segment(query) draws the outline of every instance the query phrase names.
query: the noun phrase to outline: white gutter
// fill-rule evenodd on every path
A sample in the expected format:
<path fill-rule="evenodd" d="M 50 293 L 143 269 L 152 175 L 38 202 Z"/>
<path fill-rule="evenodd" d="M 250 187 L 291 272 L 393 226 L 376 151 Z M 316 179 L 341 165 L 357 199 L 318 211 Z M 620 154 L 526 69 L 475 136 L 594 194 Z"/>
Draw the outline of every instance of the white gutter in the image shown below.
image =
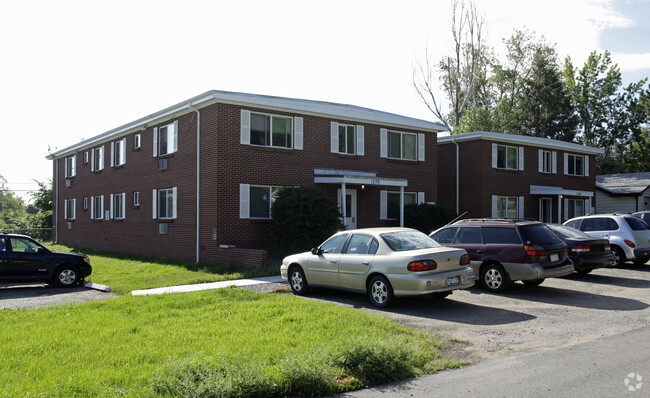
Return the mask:
<path fill-rule="evenodd" d="M 196 138 L 197 142 L 196 153 L 196 263 L 198 264 L 200 260 L 200 245 L 199 241 L 200 235 L 200 228 L 199 230 L 200 222 L 200 113 L 198 109 L 192 107 L 189 101 L 187 107 L 192 111 L 196 112 L 197 116 L 197 125 Z"/>
<path fill-rule="evenodd" d="M 59 199 L 58 178 L 59 180 L 58 171 L 58 159 L 53 159 L 54 165 L 55 174 L 54 181 L 54 189 L 55 193 L 53 221 L 54 233 L 54 243 L 58 243 L 58 213 Z"/>

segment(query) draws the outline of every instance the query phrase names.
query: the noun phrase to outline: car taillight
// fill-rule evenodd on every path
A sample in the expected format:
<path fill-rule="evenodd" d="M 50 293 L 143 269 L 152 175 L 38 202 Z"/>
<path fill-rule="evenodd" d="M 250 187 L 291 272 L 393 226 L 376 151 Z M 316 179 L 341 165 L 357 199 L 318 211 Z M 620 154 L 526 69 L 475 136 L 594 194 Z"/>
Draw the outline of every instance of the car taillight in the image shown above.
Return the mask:
<path fill-rule="evenodd" d="M 525 245 L 524 248 L 524 249 L 528 255 L 533 256 L 541 256 L 546 254 L 546 251 L 542 249 L 538 249 L 534 246 Z"/>
<path fill-rule="evenodd" d="M 468 254 L 464 254 L 460 257 L 459 264 L 460 265 L 466 265 L 470 264 L 470 258 Z"/>
<path fill-rule="evenodd" d="M 407 267 L 408 271 L 426 271 L 433 270 L 437 269 L 437 263 L 433 260 L 417 260 L 419 261 L 414 261 L 409 263 Z"/>
<path fill-rule="evenodd" d="M 606 244 L 604 248 L 605 248 L 605 251 L 611 251 L 611 247 L 610 244 Z"/>
<path fill-rule="evenodd" d="M 635 248 L 635 246 L 634 242 L 631 241 L 626 239 L 626 240 L 623 241 L 631 248 Z"/>
<path fill-rule="evenodd" d="M 572 248 L 571 250 L 576 253 L 583 253 L 590 252 L 590 247 L 587 245 L 580 245 Z"/>

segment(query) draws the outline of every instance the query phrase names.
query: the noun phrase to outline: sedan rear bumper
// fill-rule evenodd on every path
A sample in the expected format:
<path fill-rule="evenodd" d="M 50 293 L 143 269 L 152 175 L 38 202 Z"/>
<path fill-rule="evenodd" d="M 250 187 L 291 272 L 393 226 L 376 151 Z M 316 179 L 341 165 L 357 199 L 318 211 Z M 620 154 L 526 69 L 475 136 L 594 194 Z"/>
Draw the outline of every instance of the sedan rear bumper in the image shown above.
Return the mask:
<path fill-rule="evenodd" d="M 571 260 L 573 261 L 575 269 L 588 269 L 608 267 L 612 265 L 614 261 L 613 255 L 610 253 L 600 253 L 598 254 L 593 254 L 578 256 L 571 256 Z"/>
<path fill-rule="evenodd" d="M 428 272 L 417 272 L 401 274 L 390 274 L 386 275 L 391 283 L 395 297 L 422 295 L 468 288 L 474 285 L 477 277 L 472 267 L 468 266 L 451 271 L 437 272 L 432 273 Z M 457 284 L 452 284 L 457 281 Z"/>

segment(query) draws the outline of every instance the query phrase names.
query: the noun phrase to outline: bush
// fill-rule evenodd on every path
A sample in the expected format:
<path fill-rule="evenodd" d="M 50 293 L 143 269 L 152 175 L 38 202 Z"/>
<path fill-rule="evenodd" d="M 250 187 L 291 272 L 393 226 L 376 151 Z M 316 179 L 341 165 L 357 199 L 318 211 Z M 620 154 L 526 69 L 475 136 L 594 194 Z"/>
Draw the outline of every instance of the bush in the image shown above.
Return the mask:
<path fill-rule="evenodd" d="M 457 213 L 445 206 L 424 203 L 419 205 L 411 204 L 405 206 L 404 215 L 405 220 L 404 225 L 411 228 L 416 229 L 426 234 L 428 234 L 437 229 L 445 225 L 457 217 Z"/>
<path fill-rule="evenodd" d="M 276 248 L 286 254 L 307 251 L 321 243 L 335 232 L 342 229 L 341 216 L 336 200 L 327 195 L 324 191 L 314 187 L 295 187 L 291 188 L 283 188 L 277 192 L 273 203 L 271 232 Z"/>

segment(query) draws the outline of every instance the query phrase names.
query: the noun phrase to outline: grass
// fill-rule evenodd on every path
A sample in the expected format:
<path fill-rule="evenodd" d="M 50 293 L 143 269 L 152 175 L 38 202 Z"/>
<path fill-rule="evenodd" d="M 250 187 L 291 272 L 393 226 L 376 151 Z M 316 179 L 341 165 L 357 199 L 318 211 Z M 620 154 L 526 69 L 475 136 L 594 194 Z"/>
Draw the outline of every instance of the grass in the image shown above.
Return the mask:
<path fill-rule="evenodd" d="M 158 296 L 123 296 L 115 299 L 55 307 L 25 310 L 0 310 L 0 346 L 2 350 L 0 396 L 21 397 L 45 396 L 50 397 L 255 397 L 327 395 L 461 365 L 460 361 L 441 357 L 438 352 L 445 344 L 445 339 L 410 329 L 387 318 L 329 304 L 324 304 L 285 294 L 260 294 L 244 289 L 227 288 L 217 290 Z M 109 279 L 119 291 L 160 286 L 151 281 L 201 281 L 205 278 L 231 278 L 238 272 L 220 275 L 217 269 L 156 262 L 91 254 L 94 282 L 106 284 Z M 127 268 L 138 265 L 147 272 L 147 277 L 141 277 Z"/>

